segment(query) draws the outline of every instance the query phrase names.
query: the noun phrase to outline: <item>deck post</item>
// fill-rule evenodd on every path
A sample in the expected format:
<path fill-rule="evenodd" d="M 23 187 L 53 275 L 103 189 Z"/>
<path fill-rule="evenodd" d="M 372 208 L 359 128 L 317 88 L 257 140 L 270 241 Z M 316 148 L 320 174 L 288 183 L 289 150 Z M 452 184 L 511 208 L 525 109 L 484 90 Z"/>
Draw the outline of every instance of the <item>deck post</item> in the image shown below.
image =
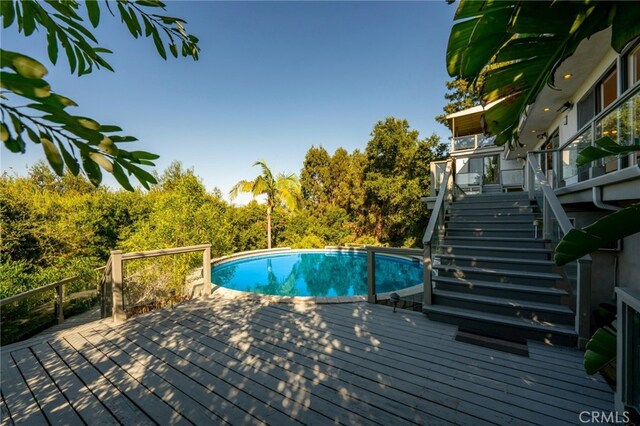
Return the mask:
<path fill-rule="evenodd" d="M 203 288 L 201 294 L 201 298 L 208 298 L 211 294 L 211 245 L 210 245 L 204 249 L 203 254 Z"/>
<path fill-rule="evenodd" d="M 56 302 L 58 307 L 57 312 L 57 317 L 56 319 L 58 324 L 62 324 L 64 322 L 63 305 L 64 290 L 64 286 L 65 285 L 61 284 L 56 287 L 57 295 L 57 302 Z"/>
<path fill-rule="evenodd" d="M 376 303 L 375 280 L 375 253 L 373 247 L 367 247 L 367 275 L 368 297 L 368 303 Z"/>
<path fill-rule="evenodd" d="M 111 251 L 112 263 L 112 276 L 111 280 L 112 296 L 112 316 L 114 323 L 123 323 L 126 319 L 126 314 L 124 308 L 123 277 L 123 262 L 122 257 L 123 253 L 119 250 Z"/>
<path fill-rule="evenodd" d="M 577 259 L 577 285 L 575 323 L 575 330 L 578 335 L 578 347 L 583 350 L 590 337 L 591 293 L 591 268 L 592 262 L 590 258 L 584 258 Z"/>
<path fill-rule="evenodd" d="M 431 254 L 431 244 L 424 244 L 423 267 L 423 306 L 427 306 L 432 304 L 432 278 L 431 273 L 432 269 Z"/>

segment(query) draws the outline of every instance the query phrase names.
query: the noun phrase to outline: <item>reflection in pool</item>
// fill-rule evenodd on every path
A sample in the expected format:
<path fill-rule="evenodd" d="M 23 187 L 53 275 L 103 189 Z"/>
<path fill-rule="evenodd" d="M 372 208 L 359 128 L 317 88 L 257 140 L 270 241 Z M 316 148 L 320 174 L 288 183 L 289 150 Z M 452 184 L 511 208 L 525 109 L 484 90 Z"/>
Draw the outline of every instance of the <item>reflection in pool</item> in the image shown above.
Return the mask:
<path fill-rule="evenodd" d="M 367 294 L 367 265 L 366 254 L 361 252 L 333 251 L 296 251 L 247 257 L 223 263 L 212 268 L 212 283 L 231 289 L 271 295 L 292 296 L 346 296 Z M 397 290 L 422 283 L 422 267 L 420 261 L 377 254 L 376 259 L 376 292 L 381 293 Z"/>

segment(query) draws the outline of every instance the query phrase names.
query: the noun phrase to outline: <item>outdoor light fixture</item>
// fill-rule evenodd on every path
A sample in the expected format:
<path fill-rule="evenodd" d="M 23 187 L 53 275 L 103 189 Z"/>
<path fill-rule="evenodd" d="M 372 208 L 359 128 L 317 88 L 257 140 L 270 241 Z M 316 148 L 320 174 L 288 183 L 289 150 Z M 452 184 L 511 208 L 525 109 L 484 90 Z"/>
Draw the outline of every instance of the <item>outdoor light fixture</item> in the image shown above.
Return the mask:
<path fill-rule="evenodd" d="M 390 299 L 393 305 L 393 311 L 395 314 L 396 310 L 396 307 L 400 299 L 399 295 L 396 293 L 394 292 L 390 294 Z"/>
<path fill-rule="evenodd" d="M 563 75 L 563 78 L 566 80 L 570 79 L 573 75 L 571 73 L 567 73 Z"/>
<path fill-rule="evenodd" d="M 548 107 L 546 107 L 542 110 L 545 112 L 549 112 L 550 110 L 550 108 Z"/>
<path fill-rule="evenodd" d="M 562 113 L 569 110 L 573 108 L 574 104 L 569 101 L 567 101 L 556 111 Z"/>

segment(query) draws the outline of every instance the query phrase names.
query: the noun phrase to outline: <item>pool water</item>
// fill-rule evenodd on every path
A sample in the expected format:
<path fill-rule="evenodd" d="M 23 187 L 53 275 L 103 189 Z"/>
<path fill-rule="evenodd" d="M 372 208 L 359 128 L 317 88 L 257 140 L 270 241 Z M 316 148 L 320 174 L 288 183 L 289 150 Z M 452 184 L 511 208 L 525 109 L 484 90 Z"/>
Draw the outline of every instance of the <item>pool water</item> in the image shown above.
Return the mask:
<path fill-rule="evenodd" d="M 301 252 L 293 252 L 270 254 L 242 258 L 217 265 L 212 268 L 211 278 L 213 284 L 236 290 L 270 295 L 291 296 L 314 296 L 325 297 L 363 295 L 367 295 L 367 261 L 365 253 L 358 252 L 325 251 Z M 422 283 L 422 267 L 420 261 L 376 254 L 376 293 L 394 291 Z"/>

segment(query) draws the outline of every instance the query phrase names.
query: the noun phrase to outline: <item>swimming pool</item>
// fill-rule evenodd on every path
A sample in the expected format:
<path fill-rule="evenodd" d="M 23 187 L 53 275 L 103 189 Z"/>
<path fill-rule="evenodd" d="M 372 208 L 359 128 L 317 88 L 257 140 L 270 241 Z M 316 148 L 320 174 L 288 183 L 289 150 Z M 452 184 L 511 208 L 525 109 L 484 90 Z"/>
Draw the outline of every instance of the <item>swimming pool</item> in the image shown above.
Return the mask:
<path fill-rule="evenodd" d="M 213 284 L 236 290 L 270 295 L 289 296 L 308 296 L 329 297 L 367 295 L 367 264 L 366 253 L 361 251 L 315 250 L 291 250 L 291 251 L 254 255 L 224 262 L 212 267 L 211 278 Z M 413 286 L 422 282 L 422 266 L 419 260 L 376 254 L 376 292 L 381 293 L 394 291 Z"/>

